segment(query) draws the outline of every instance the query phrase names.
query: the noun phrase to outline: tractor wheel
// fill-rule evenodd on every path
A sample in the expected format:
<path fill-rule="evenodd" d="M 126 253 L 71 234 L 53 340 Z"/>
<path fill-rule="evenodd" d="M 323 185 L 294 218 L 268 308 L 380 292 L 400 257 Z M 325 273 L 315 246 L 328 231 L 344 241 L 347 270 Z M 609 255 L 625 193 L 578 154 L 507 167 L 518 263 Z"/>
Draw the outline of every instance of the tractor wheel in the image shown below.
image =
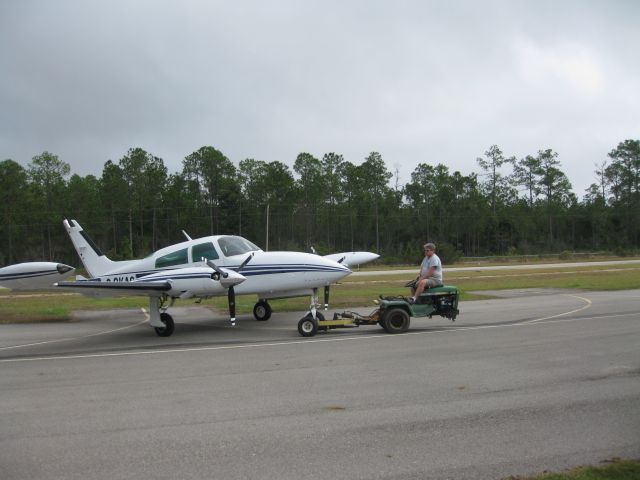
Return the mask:
<path fill-rule="evenodd" d="M 385 313 L 381 323 L 381 325 L 386 332 L 394 334 L 406 332 L 409 328 L 410 324 L 410 318 L 407 312 L 401 308 L 392 308 Z"/>

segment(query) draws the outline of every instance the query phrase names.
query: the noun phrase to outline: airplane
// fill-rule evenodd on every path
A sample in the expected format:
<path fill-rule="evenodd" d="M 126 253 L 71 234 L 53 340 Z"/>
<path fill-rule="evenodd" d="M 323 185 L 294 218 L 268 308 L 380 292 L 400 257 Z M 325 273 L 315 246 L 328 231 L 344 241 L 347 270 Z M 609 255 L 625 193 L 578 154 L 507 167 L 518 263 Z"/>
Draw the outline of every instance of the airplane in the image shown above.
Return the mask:
<path fill-rule="evenodd" d="M 41 290 L 52 286 L 53 283 L 61 281 L 69 277 L 74 274 L 75 268 L 61 263 L 51 262 L 25 262 L 0 268 L 0 287 L 10 288 L 16 290 Z"/>
<path fill-rule="evenodd" d="M 57 287 L 95 295 L 149 295 L 150 324 L 159 336 L 171 336 L 175 327 L 173 319 L 166 311 L 177 299 L 194 298 L 199 300 L 207 297 L 227 295 L 231 325 L 235 325 L 235 294 L 256 294 L 258 298 L 253 310 L 256 320 L 267 321 L 272 313 L 269 299 L 311 295 L 309 314 L 314 318 L 323 318 L 316 308 L 319 288 L 325 286 L 325 309 L 328 302 L 328 287 L 351 273 L 349 267 L 330 258 L 309 253 L 286 251 L 264 251 L 243 237 L 230 235 L 218 235 L 192 239 L 183 231 L 187 241 L 163 248 L 142 259 L 118 261 L 108 259 L 86 233 L 77 221 L 64 219 L 63 224 L 87 272 L 93 278 L 55 283 Z M 334 253 L 342 260 L 363 261 L 365 257 Z"/>
<path fill-rule="evenodd" d="M 324 258 L 332 259 L 350 268 L 359 266 L 370 262 L 375 260 L 379 258 L 379 255 L 371 252 L 355 251 L 353 252 L 348 252 L 325 255 L 324 254 Z"/>

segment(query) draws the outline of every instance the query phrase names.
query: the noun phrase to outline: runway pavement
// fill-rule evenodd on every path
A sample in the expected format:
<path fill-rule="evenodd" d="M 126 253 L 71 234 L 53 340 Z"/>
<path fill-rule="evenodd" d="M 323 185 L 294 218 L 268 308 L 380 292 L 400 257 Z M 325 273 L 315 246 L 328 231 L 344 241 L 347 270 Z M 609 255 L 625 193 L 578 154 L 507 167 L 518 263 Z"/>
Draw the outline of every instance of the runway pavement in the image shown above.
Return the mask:
<path fill-rule="evenodd" d="M 173 309 L 177 329 L 171 338 L 156 337 L 140 310 L 82 313 L 73 322 L 32 325 L 0 325 L 0 479 L 224 478 L 229 479 L 383 478 L 388 479 L 499 478 L 598 462 L 614 457 L 640 457 L 640 290 L 619 292 L 579 292 L 538 289 L 511 291 L 508 298 L 461 303 L 461 314 L 454 324 L 444 319 L 413 319 L 409 333 L 389 336 L 376 326 L 336 330 L 304 340 L 295 329 L 301 313 L 277 313 L 267 322 L 256 322 L 249 316 L 240 317 L 237 327 L 199 307 Z"/>

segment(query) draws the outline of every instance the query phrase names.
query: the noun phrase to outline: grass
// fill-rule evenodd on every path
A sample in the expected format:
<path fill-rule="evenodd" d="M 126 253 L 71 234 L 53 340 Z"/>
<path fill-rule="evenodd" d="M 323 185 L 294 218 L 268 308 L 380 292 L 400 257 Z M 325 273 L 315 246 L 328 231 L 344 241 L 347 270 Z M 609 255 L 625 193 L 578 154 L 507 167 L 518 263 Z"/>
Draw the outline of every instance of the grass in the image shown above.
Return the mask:
<path fill-rule="evenodd" d="M 594 467 L 592 466 L 580 467 L 557 473 L 544 473 L 540 475 L 527 477 L 515 476 L 511 476 L 504 480 L 635 480 L 640 479 L 640 461 L 634 460 L 623 460 L 616 459 L 609 461 L 607 465 Z"/>
<path fill-rule="evenodd" d="M 640 288 L 640 268 L 636 265 L 622 265 L 609 268 L 598 267 L 562 268 L 533 270 L 523 270 L 467 272 L 456 272 L 447 276 L 447 283 L 452 283 L 458 286 L 464 291 L 494 290 L 520 288 L 569 288 L 595 290 L 620 290 Z"/>
<path fill-rule="evenodd" d="M 585 262 L 640 260 L 639 256 L 626 256 L 624 257 L 612 255 L 592 254 L 586 254 L 584 255 L 574 255 L 566 258 L 561 256 L 545 255 L 536 256 L 531 254 L 527 256 L 472 258 L 462 259 L 454 264 L 448 264 L 449 267 L 490 266 L 498 266 L 533 265 Z M 418 255 L 414 264 L 388 265 L 379 261 L 368 264 L 361 267 L 356 267 L 354 271 L 390 270 L 405 269 L 417 269 L 417 266 L 422 259 L 422 255 Z"/>
<path fill-rule="evenodd" d="M 461 301 L 492 297 L 482 294 L 483 291 L 519 288 L 559 288 L 593 290 L 619 290 L 640 288 L 640 266 L 631 264 L 607 267 L 597 266 L 573 267 L 555 267 L 547 269 L 529 270 L 524 269 L 483 271 L 479 270 L 447 273 L 445 268 L 446 284 L 455 285 L 461 290 Z M 48 293 L 39 294 L 24 294 L 0 295 L 0 323 L 18 323 L 52 321 L 68 321 L 75 310 L 90 310 L 149 307 L 147 297 L 93 298 L 74 294 Z M 370 306 L 374 309 L 373 300 L 380 295 L 408 295 L 408 290 L 403 285 L 412 278 L 401 275 L 351 276 L 331 289 L 330 304 L 333 309 Z M 270 301 L 275 311 L 292 311 L 308 309 L 309 299 L 303 297 Z M 251 313 L 256 300 L 256 295 L 243 295 L 236 298 L 238 314 Z M 227 312 L 227 297 L 218 297 L 204 301 L 203 305 L 221 313 Z M 178 301 L 176 305 L 192 305 L 194 301 Z M 324 301 L 320 292 L 320 302 Z"/>

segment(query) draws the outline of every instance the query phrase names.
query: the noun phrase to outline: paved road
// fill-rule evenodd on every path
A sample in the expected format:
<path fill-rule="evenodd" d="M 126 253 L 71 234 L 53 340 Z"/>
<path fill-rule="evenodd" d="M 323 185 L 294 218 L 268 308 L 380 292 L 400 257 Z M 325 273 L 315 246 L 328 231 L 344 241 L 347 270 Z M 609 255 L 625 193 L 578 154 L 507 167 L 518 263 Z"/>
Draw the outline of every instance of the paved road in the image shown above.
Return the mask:
<path fill-rule="evenodd" d="M 640 458 L 640 292 L 568 292 L 522 290 L 510 292 L 510 298 L 462 303 L 462 314 L 453 325 L 443 319 L 414 319 L 407 335 L 385 335 L 379 327 L 338 330 L 309 339 L 299 337 L 295 328 L 299 314 L 277 314 L 266 324 L 242 317 L 236 329 L 201 308 L 176 309 L 176 334 L 166 339 L 155 337 L 139 310 L 80 315 L 75 323 L 0 326 L 0 479 L 108 479 L 141 478 L 302 479 L 321 478 L 352 479 L 495 478 L 597 462 L 616 456 Z"/>

